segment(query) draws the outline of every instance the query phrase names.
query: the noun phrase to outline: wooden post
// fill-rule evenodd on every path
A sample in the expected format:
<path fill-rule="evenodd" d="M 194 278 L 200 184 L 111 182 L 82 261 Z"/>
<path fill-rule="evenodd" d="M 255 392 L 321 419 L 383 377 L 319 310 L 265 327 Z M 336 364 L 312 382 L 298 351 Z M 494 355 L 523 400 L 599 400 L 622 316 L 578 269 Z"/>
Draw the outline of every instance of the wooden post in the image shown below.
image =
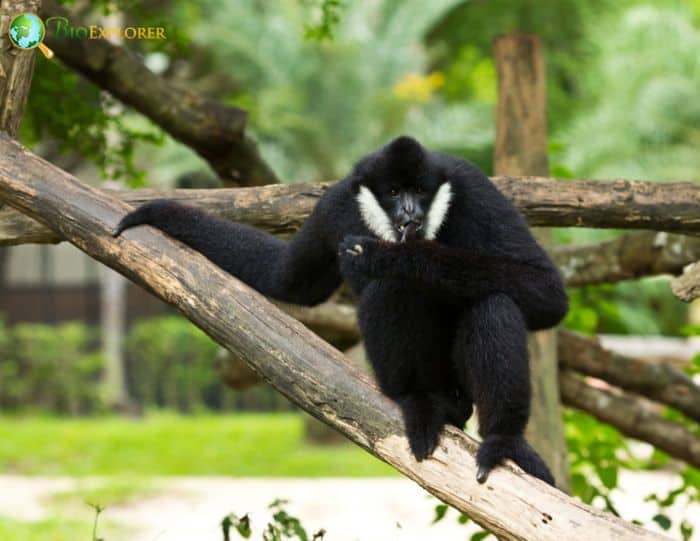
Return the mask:
<path fill-rule="evenodd" d="M 38 1 L 32 1 L 21 2 L 6 0 L 0 0 L 0 131 L 4 131 L 14 137 L 19 129 L 31 83 L 34 67 L 36 50 L 22 50 L 15 47 L 11 44 L 8 34 L 10 22 L 15 15 L 25 12 L 38 12 Z"/>
<path fill-rule="evenodd" d="M 19 128 L 30 89 L 34 67 L 36 51 L 26 51 L 16 48 L 11 44 L 8 34 L 9 26 L 13 17 L 17 14 L 25 12 L 37 12 L 39 6 L 37 1 L 20 1 L 0 0 L 0 132 L 7 132 L 11 137 L 15 137 Z M 4 247 L 0 247 L 0 287 L 4 287 L 9 250 Z"/>
<path fill-rule="evenodd" d="M 494 42 L 494 52 L 498 78 L 497 130 L 494 157 L 494 175 L 525 175 L 548 176 L 546 101 L 546 80 L 541 41 L 535 36 L 515 33 L 497 37 Z M 552 470 L 559 488 L 569 491 L 569 483 L 567 455 L 563 432 L 557 375 L 556 334 L 552 329 L 532 334 L 529 343 L 532 387 L 533 391 L 530 422 L 527 431 L 527 436 L 532 445 L 542 456 Z M 536 236 L 540 242 L 546 243 L 550 234 L 545 230 L 536 231 Z"/>

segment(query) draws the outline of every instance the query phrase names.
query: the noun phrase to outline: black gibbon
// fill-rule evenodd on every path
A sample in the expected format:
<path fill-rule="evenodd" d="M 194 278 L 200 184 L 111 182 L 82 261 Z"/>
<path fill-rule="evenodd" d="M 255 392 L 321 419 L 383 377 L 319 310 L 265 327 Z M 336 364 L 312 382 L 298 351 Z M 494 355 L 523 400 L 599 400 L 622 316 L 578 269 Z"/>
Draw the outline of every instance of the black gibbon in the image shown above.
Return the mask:
<path fill-rule="evenodd" d="M 199 251 L 217 265 L 265 295 L 291 303 L 314 305 L 326 300 L 345 279 L 359 296 L 359 320 L 367 354 L 382 392 L 400 405 L 411 449 L 417 460 L 428 458 L 437 446 L 440 432 L 447 423 L 462 429 L 476 405 L 482 442 L 477 455 L 479 482 L 484 482 L 492 468 L 508 457 L 529 473 L 553 485 L 555 480 L 544 462 L 524 439 L 531 394 L 526 332 L 555 326 L 566 315 L 568 303 L 563 283 L 555 265 L 531 235 L 521 215 L 480 170 L 465 160 L 426 150 L 413 138 L 402 136 L 360 160 L 347 177 L 328 189 L 298 233 L 288 242 L 251 227 L 217 218 L 198 209 L 162 199 L 147 203 L 125 216 L 115 230 L 115 235 L 137 225 L 150 224 Z"/>

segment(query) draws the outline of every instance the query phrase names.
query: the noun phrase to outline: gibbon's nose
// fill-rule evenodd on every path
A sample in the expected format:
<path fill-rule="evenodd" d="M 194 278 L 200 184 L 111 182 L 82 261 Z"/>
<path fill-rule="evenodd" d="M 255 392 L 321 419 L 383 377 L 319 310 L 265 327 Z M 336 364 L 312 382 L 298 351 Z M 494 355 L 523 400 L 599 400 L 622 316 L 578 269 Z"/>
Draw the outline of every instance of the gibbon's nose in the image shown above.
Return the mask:
<path fill-rule="evenodd" d="M 400 197 L 400 203 L 403 211 L 406 215 L 411 216 L 415 211 L 417 206 L 415 201 L 412 195 L 407 193 L 402 193 Z"/>

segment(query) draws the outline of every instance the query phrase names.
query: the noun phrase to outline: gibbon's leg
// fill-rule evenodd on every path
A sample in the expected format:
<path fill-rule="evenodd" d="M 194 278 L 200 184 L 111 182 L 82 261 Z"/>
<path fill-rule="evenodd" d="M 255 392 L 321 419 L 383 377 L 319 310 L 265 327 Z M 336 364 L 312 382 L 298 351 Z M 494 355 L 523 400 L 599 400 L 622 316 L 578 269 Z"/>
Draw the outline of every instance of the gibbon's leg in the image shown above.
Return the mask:
<path fill-rule="evenodd" d="M 368 358 L 382 392 L 398 404 L 402 413 L 411 450 L 417 460 L 423 460 L 433 452 L 438 442 L 441 431 L 447 422 L 460 423 L 461 415 L 455 413 L 455 396 L 454 380 L 451 376 L 450 355 L 451 334 L 449 322 L 454 320 L 453 314 L 446 313 L 443 307 L 424 298 L 420 293 L 400 283 L 380 281 L 374 281 L 369 283 L 360 296 L 359 318 Z"/>
<path fill-rule="evenodd" d="M 477 454 L 478 471 L 477 481 L 485 482 L 491 470 L 505 458 L 511 458 L 526 472 L 554 486 L 554 479 L 546 464 L 524 439 L 524 433 L 529 416 L 531 395 L 527 345 L 527 329 L 520 308 L 505 294 L 496 294 L 479 301 L 464 311 L 457 330 L 454 361 L 460 374 L 469 372 L 464 384 L 469 385 L 477 410 L 479 421 L 479 431 L 483 439 Z M 459 368 L 466 363 L 467 368 Z"/>
<path fill-rule="evenodd" d="M 336 248 L 329 244 L 325 230 L 323 211 L 317 208 L 309 217 L 300 231 L 288 242 L 246 225 L 232 222 L 212 215 L 198 208 L 167 200 L 156 200 L 144 204 L 125 216 L 114 231 L 115 237 L 127 229 L 140 225 L 152 225 L 201 253 L 224 270 L 241 280 L 261 293 L 283 301 L 306 305 L 318 304 L 328 298 L 340 284 L 341 280 L 336 261 Z"/>

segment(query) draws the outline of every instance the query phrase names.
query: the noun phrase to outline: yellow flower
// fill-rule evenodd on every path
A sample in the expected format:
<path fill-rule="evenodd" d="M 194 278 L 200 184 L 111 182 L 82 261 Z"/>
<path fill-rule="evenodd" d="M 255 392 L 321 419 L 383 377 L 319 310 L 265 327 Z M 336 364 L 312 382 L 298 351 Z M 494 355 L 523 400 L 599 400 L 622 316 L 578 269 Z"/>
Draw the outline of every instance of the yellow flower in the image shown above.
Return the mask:
<path fill-rule="evenodd" d="M 443 72 L 436 71 L 427 75 L 423 75 L 414 73 L 408 73 L 394 85 L 393 92 L 397 97 L 405 101 L 421 103 L 428 102 L 432 97 L 434 91 L 444 85 L 445 79 Z"/>

